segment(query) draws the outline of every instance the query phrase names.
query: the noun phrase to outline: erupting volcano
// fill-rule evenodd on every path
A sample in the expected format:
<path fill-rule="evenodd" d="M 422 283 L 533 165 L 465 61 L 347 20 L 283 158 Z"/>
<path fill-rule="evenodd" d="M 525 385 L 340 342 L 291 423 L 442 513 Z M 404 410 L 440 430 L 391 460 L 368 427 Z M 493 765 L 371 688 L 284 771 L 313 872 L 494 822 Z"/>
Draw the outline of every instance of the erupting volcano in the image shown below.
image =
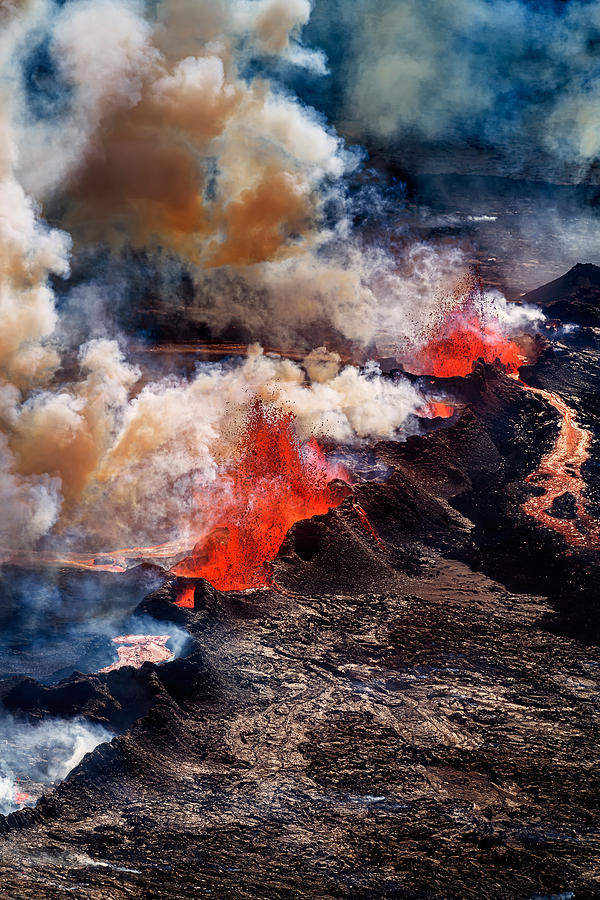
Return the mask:
<path fill-rule="evenodd" d="M 451 296 L 447 298 L 426 335 L 426 342 L 418 350 L 409 350 L 405 357 L 405 366 L 414 373 L 441 377 L 466 376 L 471 372 L 475 362 L 480 358 L 490 363 L 501 365 L 507 373 L 515 373 L 523 361 L 523 355 L 517 344 L 503 331 L 493 306 L 488 300 L 479 279 L 473 276 L 460 283 Z"/>
<path fill-rule="evenodd" d="M 406 900 L 517 900 L 600 897 L 598 751 L 600 744 L 600 273 L 597 236 L 599 126 L 598 1 L 455 0 L 0 0 L 0 900 L 128 900 L 402 898 Z M 584 256 L 591 262 L 538 287 Z"/>
<path fill-rule="evenodd" d="M 269 565 L 275 557 L 289 528 L 297 521 L 324 513 L 341 502 L 346 492 L 330 482 L 335 479 L 344 480 L 347 476 L 343 467 L 329 462 L 314 438 L 302 445 L 295 434 L 292 414 L 256 401 L 253 406 L 237 450 L 237 458 L 226 475 L 229 488 L 216 524 L 210 533 L 196 544 L 191 555 L 172 568 L 175 574 L 187 577 L 204 578 L 220 590 L 238 590 L 266 585 L 269 580 Z"/>

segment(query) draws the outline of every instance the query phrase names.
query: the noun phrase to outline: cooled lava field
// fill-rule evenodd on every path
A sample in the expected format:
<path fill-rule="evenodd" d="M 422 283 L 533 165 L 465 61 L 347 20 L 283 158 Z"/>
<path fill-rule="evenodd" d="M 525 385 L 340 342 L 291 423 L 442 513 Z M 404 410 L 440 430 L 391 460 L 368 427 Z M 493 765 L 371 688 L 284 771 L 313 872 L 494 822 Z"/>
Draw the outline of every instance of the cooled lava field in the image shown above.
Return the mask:
<path fill-rule="evenodd" d="M 0 698 L 14 728 L 50 721 L 82 723 L 94 733 L 91 751 L 53 788 L 23 772 L 18 789 L 36 797 L 0 820 L 0 879 L 3 897 L 97 900 L 135 898 L 453 898 L 593 898 L 600 895 L 599 745 L 600 617 L 597 594 L 600 563 L 593 524 L 600 510 L 600 347 L 596 329 L 586 324 L 574 329 L 548 328 L 535 363 L 520 367 L 520 381 L 481 359 L 468 376 L 429 380 L 455 404 L 453 416 L 435 418 L 405 441 L 375 441 L 356 452 L 356 476 L 328 512 L 297 521 L 288 531 L 271 568 L 269 585 L 241 590 L 218 590 L 203 578 L 173 573 L 149 559 L 115 572 L 13 564 L 3 568 L 4 595 Z M 557 493 L 542 522 L 523 510 L 529 499 L 542 496 L 553 476 L 543 472 L 562 432 L 559 412 L 541 392 L 561 397 L 587 435 L 581 473 L 565 473 L 583 493 Z M 167 639 L 169 661 L 113 666 L 112 639 L 138 631 Z M 48 625 L 45 634 L 31 622 L 36 610 Z M 88 597 L 94 597 L 95 620 L 88 618 Z"/>

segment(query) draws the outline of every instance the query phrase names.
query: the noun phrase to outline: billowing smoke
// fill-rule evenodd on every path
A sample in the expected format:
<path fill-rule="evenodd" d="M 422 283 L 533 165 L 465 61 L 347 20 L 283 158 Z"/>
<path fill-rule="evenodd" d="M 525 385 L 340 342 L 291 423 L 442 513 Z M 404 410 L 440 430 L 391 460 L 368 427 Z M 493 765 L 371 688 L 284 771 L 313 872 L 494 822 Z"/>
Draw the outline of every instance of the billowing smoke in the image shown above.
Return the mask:
<path fill-rule="evenodd" d="M 312 335 L 325 326 L 354 342 L 370 343 L 379 330 L 410 329 L 426 303 L 464 273 L 464 262 L 458 249 L 416 247 L 398 258 L 382 247 L 366 245 L 351 229 L 352 206 L 342 176 L 356 166 L 358 160 L 315 112 L 261 74 L 260 59 L 286 59 L 302 50 L 298 32 L 311 12 L 306 0 L 288 4 L 265 0 L 186 4 L 163 1 L 151 19 L 140 5 L 124 0 L 79 0 L 61 8 L 33 6 L 24 17 L 23 30 L 30 18 L 32 31 L 53 67 L 53 94 L 36 116 L 32 112 L 31 75 L 26 83 L 18 52 L 5 64 L 20 88 L 13 99 L 13 120 L 20 150 L 19 174 L 28 191 L 54 210 L 79 247 L 98 243 L 117 248 L 150 247 L 161 268 L 172 266 L 173 253 L 190 268 L 195 291 L 187 312 L 217 334 L 232 323 L 241 324 L 252 339 L 310 343 Z"/>
<path fill-rule="evenodd" d="M 154 242 L 204 266 L 246 265 L 297 252 L 317 234 L 322 196 L 319 189 L 324 179 L 341 176 L 347 162 L 340 140 L 310 111 L 260 78 L 243 77 L 253 53 L 289 54 L 293 36 L 308 17 L 310 9 L 305 0 L 286 5 L 274 0 L 186 4 L 164 0 L 152 21 L 141 4 L 124 0 L 81 0 L 57 10 L 49 6 L 45 23 L 47 46 L 65 97 L 61 115 L 20 123 L 23 177 L 29 190 L 44 200 L 59 195 L 68 205 L 63 217 L 75 234 L 94 240 L 143 245 Z"/>
<path fill-rule="evenodd" d="M 600 23 L 598 5 L 584 0 L 540 4 L 519 0 L 436 0 L 427 4 L 412 0 L 317 0 L 311 35 L 327 48 L 336 86 L 345 99 L 337 116 L 353 134 L 393 143 L 401 149 L 404 141 L 440 142 L 441 154 L 455 166 L 479 166 L 483 158 L 487 171 L 498 165 L 503 172 L 562 180 L 581 177 L 597 157 L 600 147 L 597 108 L 600 86 L 596 60 Z M 495 149 L 493 157 L 480 151 L 486 145 Z M 468 146 L 478 147 L 480 160 Z"/>
<path fill-rule="evenodd" d="M 209 497 L 219 499 L 220 478 L 234 457 L 250 410 L 257 400 L 293 415 L 298 437 L 348 444 L 370 438 L 399 438 L 424 400 L 407 381 L 382 379 L 376 365 L 340 367 L 334 354 L 308 352 L 329 332 L 363 348 L 381 340 L 419 349 L 446 296 L 465 271 L 461 249 L 404 238 L 398 253 L 351 230 L 352 205 L 341 176 L 358 161 L 316 114 L 263 75 L 259 60 L 320 65 L 299 39 L 311 11 L 306 0 L 221 0 L 217 3 L 164 0 L 149 11 L 134 0 L 78 0 L 58 6 L 47 0 L 32 0 L 9 9 L 0 45 L 3 82 L 11 87 L 0 129 L 0 424 L 0 498 L 6 511 L 0 537 L 4 548 L 32 547 L 44 537 L 49 548 L 125 546 L 194 539 L 213 525 Z M 217 332 L 238 321 L 254 337 L 297 342 L 308 355 L 304 366 L 251 349 L 245 362 L 199 366 L 193 378 L 167 377 L 151 382 L 123 356 L 118 341 L 105 336 L 84 340 L 74 360 L 63 353 L 70 329 L 69 314 L 58 323 L 53 285 L 65 284 L 71 236 L 75 263 L 101 247 L 124 259 L 132 247 L 145 247 L 159 266 L 187 266 L 194 288 L 187 312 Z M 102 283 L 80 284 L 69 301 L 102 295 Z M 61 229 L 43 225 L 40 203 Z M 509 308 L 489 294 L 490 302 L 506 317 Z M 27 59 L 24 46 L 38 48 Z"/>
<path fill-rule="evenodd" d="M 317 380 L 309 381 L 302 366 L 288 360 L 266 356 L 257 348 L 251 349 L 246 360 L 238 363 L 201 365 L 192 379 L 170 378 L 144 386 L 135 397 L 119 407 L 109 403 L 105 395 L 95 404 L 87 405 L 79 423 L 84 437 L 88 434 L 90 409 L 99 417 L 93 423 L 93 433 L 111 438 L 108 443 L 96 442 L 93 464 L 78 472 L 86 477 L 80 480 L 70 461 L 71 450 L 79 460 L 80 431 L 71 431 L 72 445 L 63 442 L 54 464 L 60 468 L 66 495 L 73 501 L 60 525 L 65 533 L 95 535 L 96 546 L 129 545 L 132 541 L 146 543 L 201 533 L 212 525 L 211 515 L 218 513 L 218 504 L 203 504 L 218 485 L 221 472 L 234 458 L 249 413 L 256 399 L 295 415 L 295 430 L 302 441 L 312 436 L 337 443 L 351 443 L 368 436 L 398 437 L 407 419 L 422 402 L 420 395 L 405 379 L 394 382 L 380 378 L 376 366 L 362 370 L 348 365 L 339 371 L 334 355 L 328 360 L 326 381 L 321 368 Z M 55 393 L 36 399 L 22 435 L 21 456 L 39 445 L 40 429 L 47 429 L 46 415 L 61 415 L 72 407 L 65 394 L 59 404 Z M 314 355 L 309 356 L 307 365 L 314 375 Z M 47 459 L 47 451 L 39 461 L 41 467 Z"/>
<path fill-rule="evenodd" d="M 3 711 L 0 716 L 0 813 L 5 815 L 26 804 L 33 804 L 45 790 L 64 780 L 86 755 L 102 742 L 110 741 L 113 735 L 104 728 L 81 719 L 66 720 L 50 719 L 33 724 L 24 720 L 20 720 Z"/>

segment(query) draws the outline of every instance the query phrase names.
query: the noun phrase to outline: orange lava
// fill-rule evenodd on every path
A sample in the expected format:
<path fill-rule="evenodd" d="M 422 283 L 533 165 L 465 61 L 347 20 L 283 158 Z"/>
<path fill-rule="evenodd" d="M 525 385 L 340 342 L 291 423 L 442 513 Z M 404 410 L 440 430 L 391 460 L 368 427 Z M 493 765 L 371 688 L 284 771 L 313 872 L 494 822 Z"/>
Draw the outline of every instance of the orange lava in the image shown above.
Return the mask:
<path fill-rule="evenodd" d="M 530 497 L 523 505 L 523 511 L 547 527 L 561 534 L 570 545 L 582 548 L 589 548 L 597 546 L 600 533 L 598 522 L 586 513 L 583 497 L 586 484 L 581 474 L 581 468 L 588 458 L 592 435 L 575 421 L 575 413 L 558 395 L 546 390 L 532 387 L 519 380 L 519 384 L 525 389 L 542 397 L 558 411 L 561 417 L 560 431 L 553 449 L 543 457 L 537 470 L 526 478 L 527 482 L 544 488 L 544 495 Z M 574 519 L 563 519 L 550 515 L 548 511 L 554 501 L 567 492 L 575 498 L 576 510 Z"/>
<path fill-rule="evenodd" d="M 131 666 L 138 669 L 147 661 L 155 663 L 165 662 L 172 659 L 174 654 L 165 646 L 171 635 L 134 635 L 130 634 L 113 638 L 112 642 L 123 645 L 118 647 L 118 660 L 112 664 L 101 669 L 100 673 L 109 673 L 125 666 Z"/>
<path fill-rule="evenodd" d="M 15 804 L 21 806 L 28 802 L 30 798 L 29 794 L 23 791 L 17 789 L 15 792 L 15 796 L 14 800 Z"/>
<path fill-rule="evenodd" d="M 427 331 L 425 344 L 418 350 L 408 349 L 402 353 L 405 368 L 416 374 L 441 377 L 466 376 L 471 372 L 475 362 L 480 358 L 489 363 L 501 365 L 509 373 L 515 373 L 523 361 L 519 347 L 503 333 L 492 309 L 488 310 L 482 284 L 476 276 L 470 276 L 458 285 L 450 298 L 446 298 L 442 314 Z"/>
<path fill-rule="evenodd" d="M 221 505 L 218 521 L 210 534 L 197 543 L 190 556 L 173 567 L 172 571 L 179 576 L 204 578 L 219 590 L 238 590 L 269 584 L 269 565 L 275 557 L 289 528 L 297 521 L 324 513 L 341 502 L 343 496 L 328 484 L 335 478 L 344 478 L 346 474 L 342 467 L 330 465 L 314 438 L 302 445 L 294 433 L 292 415 L 276 409 L 268 409 L 258 400 L 253 407 L 237 451 L 237 459 L 227 474 L 230 490 Z"/>
<path fill-rule="evenodd" d="M 194 609 L 194 602 L 195 590 L 192 586 L 191 588 L 187 588 L 182 591 L 175 602 L 175 605 L 184 608 Z"/>
<path fill-rule="evenodd" d="M 510 373 L 515 372 L 522 363 L 518 347 L 514 343 L 494 329 L 484 327 L 477 317 L 455 321 L 451 318 L 443 323 L 450 333 L 436 337 L 414 355 L 412 363 L 415 367 L 415 374 L 426 374 L 440 377 L 465 376 L 472 371 L 474 363 L 480 358 L 490 363 L 500 364 Z"/>
<path fill-rule="evenodd" d="M 366 512 L 360 504 L 355 499 L 353 502 L 353 507 L 357 513 L 362 524 L 365 529 L 378 544 L 382 549 L 385 545 L 379 536 L 378 536 L 369 519 Z"/>
<path fill-rule="evenodd" d="M 431 401 L 417 411 L 417 415 L 423 418 L 427 418 L 431 419 L 436 418 L 449 418 L 453 416 L 455 411 L 454 406 L 442 403 L 442 402 Z"/>

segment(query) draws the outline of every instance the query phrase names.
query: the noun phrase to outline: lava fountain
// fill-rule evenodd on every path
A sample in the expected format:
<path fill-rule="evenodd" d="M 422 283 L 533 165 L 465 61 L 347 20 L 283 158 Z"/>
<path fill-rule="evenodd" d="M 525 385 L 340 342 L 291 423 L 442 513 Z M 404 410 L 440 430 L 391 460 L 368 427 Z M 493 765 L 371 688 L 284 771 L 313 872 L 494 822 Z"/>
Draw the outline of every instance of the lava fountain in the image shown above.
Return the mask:
<path fill-rule="evenodd" d="M 263 586 L 269 583 L 269 566 L 276 556 L 288 530 L 297 521 L 325 513 L 344 499 L 346 492 L 331 482 L 335 479 L 345 480 L 347 476 L 344 468 L 329 462 L 314 438 L 303 444 L 295 434 L 292 414 L 275 408 L 269 408 L 257 400 L 251 410 L 238 447 L 235 461 L 224 475 L 230 490 L 221 505 L 217 521 L 210 533 L 197 542 L 190 556 L 178 563 L 172 570 L 176 575 L 194 578 L 202 577 L 220 590 L 238 590 Z"/>
<path fill-rule="evenodd" d="M 504 333 L 499 319 L 495 312 L 493 304 L 489 303 L 480 280 L 473 275 L 461 283 L 444 303 L 442 313 L 437 312 L 435 321 L 427 331 L 425 343 L 419 348 L 410 348 L 403 351 L 402 356 L 405 368 L 416 374 L 440 377 L 466 376 L 471 372 L 474 364 L 480 358 L 491 364 L 499 364 L 509 373 L 515 373 L 524 360 L 519 346 Z"/>

